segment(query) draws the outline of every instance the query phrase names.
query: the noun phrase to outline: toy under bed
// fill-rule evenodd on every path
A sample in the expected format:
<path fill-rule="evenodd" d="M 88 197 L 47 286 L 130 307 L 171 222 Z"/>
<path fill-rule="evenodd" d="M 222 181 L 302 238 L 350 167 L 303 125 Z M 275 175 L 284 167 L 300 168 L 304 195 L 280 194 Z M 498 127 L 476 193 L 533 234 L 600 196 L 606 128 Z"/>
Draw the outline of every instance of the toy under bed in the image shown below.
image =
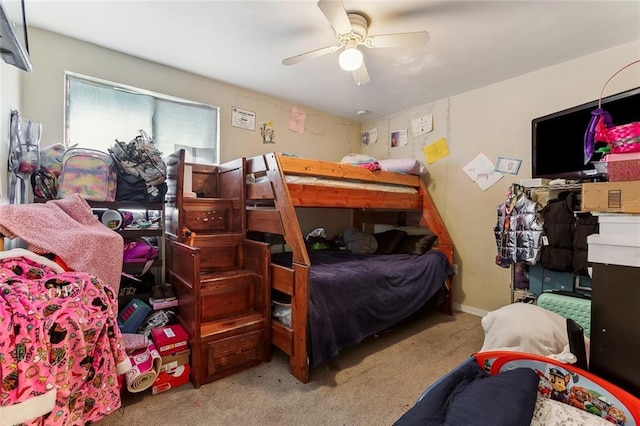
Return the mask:
<path fill-rule="evenodd" d="M 640 424 L 640 400 L 622 389 L 591 373 L 546 357 L 526 353 L 506 351 L 491 351 L 475 354 L 425 390 L 413 407 L 396 422 L 394 426 L 421 425 L 510 425 L 602 425 L 613 424 L 631 426 Z"/>
<path fill-rule="evenodd" d="M 422 393 L 415 405 L 396 422 L 396 426 L 437 424 L 442 425 L 586 425 L 613 424 L 629 426 L 640 425 L 640 400 L 626 391 L 591 373 L 547 357 L 514 351 L 489 351 L 475 354 L 429 387 Z"/>
<path fill-rule="evenodd" d="M 571 318 L 583 327 L 587 335 L 590 328 L 591 301 L 557 293 L 544 293 L 539 296 L 537 305 L 518 303 L 507 305 L 486 315 L 481 321 L 486 336 L 482 349 L 423 392 L 415 406 L 398 420 L 397 425 L 437 424 L 448 425 L 530 425 L 535 426 L 564 425 L 640 425 L 640 401 L 634 396 L 592 373 L 561 361 L 569 351 L 566 318 Z"/>

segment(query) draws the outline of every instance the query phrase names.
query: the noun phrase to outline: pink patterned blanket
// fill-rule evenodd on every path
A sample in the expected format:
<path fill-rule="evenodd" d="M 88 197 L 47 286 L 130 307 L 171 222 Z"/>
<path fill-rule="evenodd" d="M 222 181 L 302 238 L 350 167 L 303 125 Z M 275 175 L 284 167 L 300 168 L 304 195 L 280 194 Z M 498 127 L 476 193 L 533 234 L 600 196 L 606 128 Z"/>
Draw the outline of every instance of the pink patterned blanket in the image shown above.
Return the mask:
<path fill-rule="evenodd" d="M 89 204 L 77 193 L 62 199 L 49 201 L 45 203 L 0 206 L 0 232 L 9 238 L 17 237 L 57 255 L 73 270 L 85 272 L 95 275 L 113 288 L 118 295 L 122 266 L 124 242 L 122 237 L 99 222 L 94 216 Z"/>
<path fill-rule="evenodd" d="M 0 252 L 0 402 L 0 423 L 55 426 L 82 425 L 97 421 L 120 407 L 121 401 L 117 376 L 131 369 L 131 363 L 126 353 L 117 321 L 117 301 L 114 292 L 99 279 L 84 272 L 63 272 L 59 266 L 45 258 L 22 249 Z"/>

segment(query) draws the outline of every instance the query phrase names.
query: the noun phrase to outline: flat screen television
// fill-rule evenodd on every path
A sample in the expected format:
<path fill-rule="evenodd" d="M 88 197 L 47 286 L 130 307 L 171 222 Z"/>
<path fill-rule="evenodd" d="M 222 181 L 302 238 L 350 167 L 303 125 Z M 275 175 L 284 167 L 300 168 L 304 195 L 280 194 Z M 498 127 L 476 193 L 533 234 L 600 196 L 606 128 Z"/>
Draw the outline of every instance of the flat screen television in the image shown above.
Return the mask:
<path fill-rule="evenodd" d="M 24 0 L 19 1 L 10 2 L 5 5 L 0 0 L 0 55 L 4 62 L 17 67 L 27 72 L 31 72 L 32 68 L 29 57 L 29 53 L 27 27 Z"/>
<path fill-rule="evenodd" d="M 584 165 L 584 137 L 591 118 L 591 112 L 598 107 L 598 100 L 590 102 L 537 118 L 532 120 L 532 178 L 562 178 L 570 180 L 594 180 L 602 177 L 595 169 L 593 162 L 601 159 L 601 154 L 596 153 L 588 164 Z M 621 125 L 640 120 L 640 87 L 603 98 L 602 103 L 602 108 L 611 114 L 612 120 L 615 125 Z M 596 150 L 606 144 L 596 143 Z"/>

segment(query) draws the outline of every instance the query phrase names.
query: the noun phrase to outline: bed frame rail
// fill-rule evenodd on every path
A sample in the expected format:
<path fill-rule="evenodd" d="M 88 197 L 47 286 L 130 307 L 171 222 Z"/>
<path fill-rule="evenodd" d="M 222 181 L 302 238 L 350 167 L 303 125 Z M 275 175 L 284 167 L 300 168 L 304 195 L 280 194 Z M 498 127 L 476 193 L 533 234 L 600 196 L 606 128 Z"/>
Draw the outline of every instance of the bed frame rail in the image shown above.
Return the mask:
<path fill-rule="evenodd" d="M 314 160 L 309 160 L 291 157 L 279 154 L 274 154 L 279 160 L 280 168 L 285 175 L 291 175 L 310 176 L 337 179 L 357 180 L 365 182 L 391 184 L 407 186 L 419 187 L 420 177 L 413 175 L 393 173 L 380 170 L 378 171 L 373 171 L 360 167 L 355 167 L 349 164 Z"/>

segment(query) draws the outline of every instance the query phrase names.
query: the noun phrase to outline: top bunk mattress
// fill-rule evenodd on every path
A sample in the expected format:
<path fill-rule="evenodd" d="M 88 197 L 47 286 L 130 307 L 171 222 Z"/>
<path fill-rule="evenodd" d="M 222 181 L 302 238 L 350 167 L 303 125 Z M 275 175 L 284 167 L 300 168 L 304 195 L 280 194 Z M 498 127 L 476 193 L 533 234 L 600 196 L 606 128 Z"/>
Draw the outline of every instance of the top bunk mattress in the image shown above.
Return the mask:
<path fill-rule="evenodd" d="M 414 188 L 405 186 L 384 184 L 371 183 L 346 180 L 330 179 L 308 176 L 286 175 L 285 178 L 287 183 L 294 184 L 320 186 L 334 187 L 378 191 L 402 193 L 409 194 L 415 194 L 419 192 Z"/>

